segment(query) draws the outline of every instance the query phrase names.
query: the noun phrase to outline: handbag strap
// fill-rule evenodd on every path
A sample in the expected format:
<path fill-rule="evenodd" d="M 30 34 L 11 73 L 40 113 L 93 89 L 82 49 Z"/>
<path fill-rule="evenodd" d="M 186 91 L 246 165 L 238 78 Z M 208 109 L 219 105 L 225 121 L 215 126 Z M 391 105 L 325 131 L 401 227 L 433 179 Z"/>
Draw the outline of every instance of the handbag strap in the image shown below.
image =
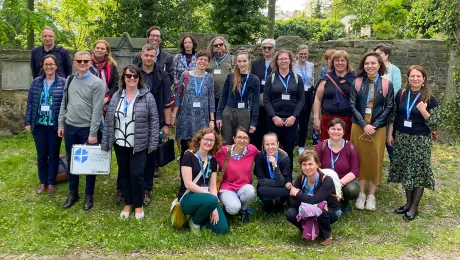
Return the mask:
<path fill-rule="evenodd" d="M 205 170 L 206 170 L 207 166 L 207 160 L 206 160 L 203 166 L 203 168 L 195 178 L 193 181 L 193 182 L 195 185 L 200 178 Z M 179 201 L 180 202 L 184 196 L 190 192 L 190 191 L 191 190 L 187 189 L 182 196 Z"/>
<path fill-rule="evenodd" d="M 333 84 L 339 91 L 344 97 L 349 98 L 338 85 L 329 74 L 325 74 L 330 80 Z"/>
<path fill-rule="evenodd" d="M 231 154 L 232 147 L 230 146 L 228 146 L 227 149 L 227 153 L 225 161 L 224 166 L 222 169 L 222 175 L 224 175 L 229 161 Z"/>

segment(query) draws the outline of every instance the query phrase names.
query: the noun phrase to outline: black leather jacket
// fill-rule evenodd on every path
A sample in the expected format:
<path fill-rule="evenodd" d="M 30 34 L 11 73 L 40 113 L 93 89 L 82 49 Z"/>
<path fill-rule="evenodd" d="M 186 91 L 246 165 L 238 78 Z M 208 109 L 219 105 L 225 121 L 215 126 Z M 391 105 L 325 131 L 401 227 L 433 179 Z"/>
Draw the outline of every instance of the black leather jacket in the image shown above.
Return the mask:
<path fill-rule="evenodd" d="M 388 93 L 385 99 L 383 95 L 382 86 L 382 79 L 383 78 L 379 77 L 376 88 L 374 90 L 374 100 L 372 112 L 371 125 L 377 128 L 386 127 L 387 121 L 392 110 L 394 102 L 394 91 L 393 86 L 391 82 L 389 82 L 389 86 Z M 364 119 L 366 105 L 366 101 L 370 82 L 370 78 L 364 77 L 359 93 L 355 90 L 355 80 L 351 89 L 350 98 L 350 107 L 352 111 L 352 122 L 357 124 L 363 129 L 367 124 Z"/>

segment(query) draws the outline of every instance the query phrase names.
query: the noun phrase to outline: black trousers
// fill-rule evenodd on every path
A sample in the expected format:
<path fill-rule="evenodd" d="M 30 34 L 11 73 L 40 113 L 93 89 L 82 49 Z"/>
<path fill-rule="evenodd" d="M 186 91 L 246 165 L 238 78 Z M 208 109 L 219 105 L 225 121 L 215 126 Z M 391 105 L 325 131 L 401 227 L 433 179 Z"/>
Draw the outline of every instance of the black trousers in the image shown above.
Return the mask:
<path fill-rule="evenodd" d="M 133 153 L 133 148 L 119 146 L 115 143 L 114 148 L 117 159 L 117 163 L 119 168 L 119 174 L 118 178 L 120 179 L 124 201 L 125 205 L 131 205 L 135 208 L 139 208 L 142 207 L 144 190 L 144 169 L 147 158 L 148 153 L 146 149 L 137 153 Z"/>
<path fill-rule="evenodd" d="M 336 212 L 331 209 L 328 210 L 330 211 L 323 210 L 323 213 L 318 217 L 317 218 L 318 224 L 320 231 L 320 236 L 324 239 L 330 237 L 331 233 L 331 224 L 335 223 L 338 219 Z M 296 208 L 289 208 L 285 215 L 286 215 L 287 220 L 295 226 L 300 230 L 302 231 L 303 230 L 302 225 L 302 221 L 297 221 L 296 216 L 298 215 L 299 211 L 298 207 Z"/>
<path fill-rule="evenodd" d="M 257 147 L 260 150 L 262 150 L 262 145 L 263 137 L 267 132 L 268 134 L 267 116 L 266 111 L 264 107 L 259 107 L 259 112 L 258 121 L 256 127 L 256 131 L 252 134 L 250 136 L 250 143 Z"/>
<path fill-rule="evenodd" d="M 299 122 L 299 129 L 297 143 L 299 147 L 304 147 L 307 136 L 310 117 L 314 99 L 312 88 L 309 89 L 309 90 L 305 92 L 305 101 L 304 106 L 301 112 L 298 120 Z"/>
<path fill-rule="evenodd" d="M 282 149 L 288 154 L 290 161 L 290 170 L 292 173 L 293 169 L 293 152 L 297 135 L 297 131 L 298 121 L 297 119 L 293 126 L 289 127 L 281 126 L 283 127 L 276 127 L 271 118 L 267 118 L 267 122 L 269 131 L 274 132 L 278 136 L 278 140 Z"/>

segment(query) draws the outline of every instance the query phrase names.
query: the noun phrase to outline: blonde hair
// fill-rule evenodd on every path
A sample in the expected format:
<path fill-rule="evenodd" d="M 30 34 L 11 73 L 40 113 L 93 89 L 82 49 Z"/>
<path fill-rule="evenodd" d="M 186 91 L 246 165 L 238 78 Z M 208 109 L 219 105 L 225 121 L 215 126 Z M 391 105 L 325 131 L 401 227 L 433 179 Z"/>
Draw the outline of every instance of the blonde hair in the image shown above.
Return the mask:
<path fill-rule="evenodd" d="M 109 64 L 113 66 L 117 66 L 117 62 L 113 59 L 110 45 L 109 44 L 106 40 L 98 40 L 94 43 L 93 47 L 93 51 L 94 49 L 98 43 L 102 43 L 105 44 L 107 50 L 107 54 L 106 54 L 108 61 Z"/>

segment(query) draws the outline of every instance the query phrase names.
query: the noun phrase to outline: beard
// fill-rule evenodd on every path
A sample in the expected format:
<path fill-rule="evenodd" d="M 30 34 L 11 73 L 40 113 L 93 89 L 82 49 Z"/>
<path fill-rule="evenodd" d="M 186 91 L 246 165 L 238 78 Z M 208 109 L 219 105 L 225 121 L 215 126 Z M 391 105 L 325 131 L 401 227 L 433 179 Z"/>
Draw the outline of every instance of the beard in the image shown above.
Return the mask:
<path fill-rule="evenodd" d="M 219 52 L 214 52 L 214 55 L 218 58 L 220 58 L 224 56 L 225 55 L 225 51 L 217 51 Z"/>

